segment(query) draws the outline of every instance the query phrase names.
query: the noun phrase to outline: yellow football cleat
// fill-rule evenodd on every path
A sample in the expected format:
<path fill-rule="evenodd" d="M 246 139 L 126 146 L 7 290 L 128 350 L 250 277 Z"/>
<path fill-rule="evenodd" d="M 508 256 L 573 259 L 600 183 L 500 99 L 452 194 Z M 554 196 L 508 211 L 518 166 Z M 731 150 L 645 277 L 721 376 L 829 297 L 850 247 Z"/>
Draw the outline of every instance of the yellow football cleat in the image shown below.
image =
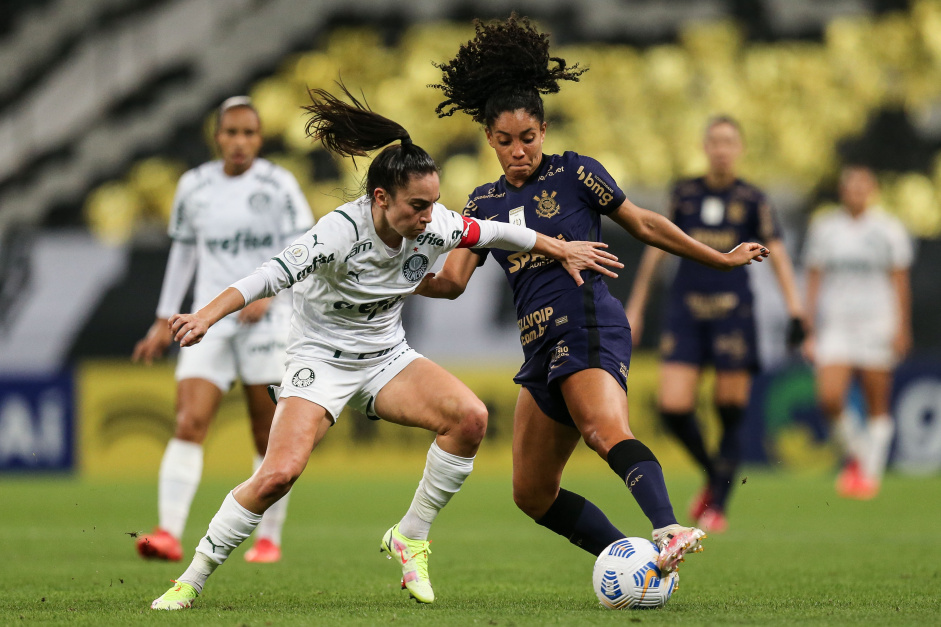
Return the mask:
<path fill-rule="evenodd" d="M 174 580 L 175 586 L 172 587 L 160 597 L 154 600 L 151 605 L 151 609 L 158 610 L 177 610 L 190 608 L 199 594 L 192 585 Z"/>
<path fill-rule="evenodd" d="M 430 541 L 413 540 L 405 537 L 398 530 L 398 524 L 386 531 L 381 543 L 380 551 L 386 553 L 389 559 L 395 558 L 401 565 L 403 574 L 402 583 L 402 588 L 408 590 L 411 597 L 422 603 L 433 603 L 435 596 L 428 575 L 428 556 L 431 552 L 429 547 Z"/>

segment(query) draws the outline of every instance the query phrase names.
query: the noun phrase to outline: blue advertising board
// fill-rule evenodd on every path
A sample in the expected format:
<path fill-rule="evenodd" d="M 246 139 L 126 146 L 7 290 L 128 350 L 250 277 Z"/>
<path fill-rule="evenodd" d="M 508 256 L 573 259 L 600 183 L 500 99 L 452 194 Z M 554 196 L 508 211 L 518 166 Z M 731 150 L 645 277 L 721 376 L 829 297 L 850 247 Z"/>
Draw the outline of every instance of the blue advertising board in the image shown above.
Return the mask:
<path fill-rule="evenodd" d="M 71 471 L 74 466 L 74 389 L 72 372 L 69 370 L 49 375 L 0 377 L 0 472 L 47 471 Z"/>

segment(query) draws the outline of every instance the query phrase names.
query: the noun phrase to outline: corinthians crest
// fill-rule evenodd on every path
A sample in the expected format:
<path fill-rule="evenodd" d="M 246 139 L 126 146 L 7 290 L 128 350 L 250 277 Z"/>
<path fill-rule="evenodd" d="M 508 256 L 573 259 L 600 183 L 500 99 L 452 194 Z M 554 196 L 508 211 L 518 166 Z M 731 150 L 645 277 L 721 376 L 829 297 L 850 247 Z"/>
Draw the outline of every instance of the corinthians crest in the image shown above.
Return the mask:
<path fill-rule="evenodd" d="M 546 190 L 542 190 L 541 196 L 534 196 L 533 199 L 537 201 L 536 213 L 538 217 L 550 218 L 558 214 L 560 209 L 559 205 L 555 199 L 557 192 L 553 191 L 550 196 Z"/>

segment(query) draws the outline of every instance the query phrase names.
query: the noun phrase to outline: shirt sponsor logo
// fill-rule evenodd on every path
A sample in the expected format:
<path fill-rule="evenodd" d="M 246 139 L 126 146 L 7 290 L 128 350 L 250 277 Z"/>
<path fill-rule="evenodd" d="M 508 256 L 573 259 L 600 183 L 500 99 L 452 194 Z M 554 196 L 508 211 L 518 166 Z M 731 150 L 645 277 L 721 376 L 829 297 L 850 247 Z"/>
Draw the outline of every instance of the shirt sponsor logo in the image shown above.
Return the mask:
<path fill-rule="evenodd" d="M 536 212 L 537 216 L 545 218 L 550 218 L 558 214 L 561 208 L 555 198 L 557 192 L 553 190 L 550 196 L 545 189 L 541 191 L 541 196 L 534 196 L 533 198 L 537 203 Z"/>
<path fill-rule="evenodd" d="M 344 301 L 338 301 L 333 304 L 334 310 L 341 310 L 356 311 L 361 314 L 367 314 L 367 321 L 372 319 L 379 313 L 390 309 L 405 298 L 405 294 L 396 296 L 369 303 L 363 303 L 358 306 L 352 303 Z"/>
<path fill-rule="evenodd" d="M 582 181 L 585 186 L 598 197 L 600 206 L 605 206 L 613 200 L 614 196 L 614 190 L 604 181 L 598 178 L 591 172 L 585 170 L 584 166 L 579 166 L 577 172 L 579 181 Z"/>
<path fill-rule="evenodd" d="M 351 258 L 373 248 L 372 242 L 367 240 L 367 241 L 358 242 L 354 246 L 349 252 L 344 259 L 344 262 L 346 262 Z"/>
<path fill-rule="evenodd" d="M 234 255 L 238 254 L 240 250 L 252 250 L 260 248 L 271 248 L 274 244 L 274 234 L 268 233 L 259 235 L 248 231 L 238 231 L 234 236 L 220 239 L 206 239 L 206 245 L 210 253 L 225 252 Z"/>
<path fill-rule="evenodd" d="M 292 382 L 295 387 L 304 388 L 308 387 L 313 384 L 315 377 L 314 371 L 310 367 L 305 367 L 298 370 L 292 377 Z"/>
<path fill-rule="evenodd" d="M 320 265 L 335 261 L 335 253 L 331 253 L 328 257 L 321 253 L 317 255 L 307 267 L 297 273 L 296 277 L 296 281 L 300 281 L 304 279 L 312 273 L 317 270 Z"/>
<path fill-rule="evenodd" d="M 406 280 L 413 283 L 419 281 L 425 274 L 429 265 L 429 258 L 423 254 L 414 254 L 407 258 L 403 266 L 403 274 Z"/>
<path fill-rule="evenodd" d="M 308 260 L 310 256 L 310 252 L 306 245 L 300 244 L 296 244 L 286 249 L 284 255 L 287 261 L 293 265 L 298 266 L 303 266 Z"/>
<path fill-rule="evenodd" d="M 416 243 L 420 245 L 438 246 L 440 247 L 445 245 L 445 240 L 435 233 L 424 233 L 418 236 Z"/>

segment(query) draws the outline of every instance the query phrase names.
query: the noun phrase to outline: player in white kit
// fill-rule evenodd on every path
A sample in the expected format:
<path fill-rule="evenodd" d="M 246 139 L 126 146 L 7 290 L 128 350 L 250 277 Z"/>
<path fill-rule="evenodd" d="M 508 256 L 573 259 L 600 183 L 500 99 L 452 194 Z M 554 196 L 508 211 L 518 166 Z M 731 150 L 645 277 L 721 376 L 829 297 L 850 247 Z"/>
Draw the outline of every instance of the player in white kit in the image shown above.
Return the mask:
<path fill-rule="evenodd" d="M 438 433 L 428 452 L 423 476 L 406 515 L 383 535 L 379 548 L 401 564 L 403 586 L 418 602 L 431 603 L 435 598 L 428 574 L 429 532 L 432 522 L 471 472 L 475 454 L 488 425 L 485 405 L 457 378 L 408 347 L 401 320 L 404 299 L 416 289 L 438 257 L 457 247 L 491 247 L 534 252 L 559 259 L 577 283 L 583 282 L 578 273 L 585 268 L 616 277 L 607 267 L 623 267 L 599 242 L 564 242 L 515 225 L 466 218 L 440 205 L 437 166 L 425 151 L 413 143 L 404 128 L 361 105 L 343 88 L 355 105 L 346 104 L 323 90 L 312 90 L 308 134 L 337 154 L 356 157 L 385 146 L 368 167 L 364 196 L 337 208 L 318 222 L 316 226 L 252 274 L 228 288 L 195 314 L 172 316 L 170 323 L 175 338 L 184 346 L 195 345 L 218 320 L 256 300 L 294 286 L 294 306 L 288 352 L 288 367 L 282 381 L 267 454 L 258 470 L 227 496 L 196 550 L 193 561 L 174 586 L 150 605 L 154 609 L 172 610 L 190 607 L 210 574 L 252 533 L 267 508 L 288 492 L 305 467 L 311 453 L 347 404 L 370 416 L 399 424 L 421 427 Z"/>
<path fill-rule="evenodd" d="M 837 481 L 837 490 L 842 496 L 865 499 L 873 497 L 878 491 L 894 433 L 889 403 L 894 365 L 911 349 L 909 268 L 913 257 L 912 244 L 902 224 L 896 218 L 869 204 L 877 187 L 873 173 L 866 167 L 848 166 L 842 170 L 840 182 L 841 209 L 815 219 L 810 226 L 805 252 L 809 322 L 816 320 L 816 332 L 807 339 L 806 353 L 815 363 L 819 400 L 848 461 Z M 848 391 L 854 377 L 858 377 L 869 414 L 866 429 L 860 429 L 846 403 Z"/>
<path fill-rule="evenodd" d="M 195 273 L 194 310 L 208 303 L 219 291 L 256 268 L 313 225 L 311 210 L 294 177 L 282 168 L 256 156 L 261 148 L 260 120 L 248 97 L 233 97 L 221 105 L 215 137 L 222 157 L 184 173 L 178 185 L 169 230 L 172 244 L 155 321 L 145 338 L 136 345 L 132 360 L 149 363 L 163 354 L 171 341 L 167 318 L 178 312 Z M 237 378 L 241 380 L 249 413 L 256 452 L 255 468 L 264 456 L 275 407 L 267 393 L 267 386 L 282 379 L 291 309 L 290 293 L 256 301 L 237 314 L 222 319 L 199 345 L 181 349 L 177 366 L 177 411 L 175 432 L 164 453 L 158 479 L 158 524 L 153 533 L 138 537 L 136 548 L 143 557 L 176 561 L 182 558 L 181 538 L 203 468 L 203 443 L 223 396 Z M 287 496 L 267 511 L 255 544 L 244 556 L 250 562 L 272 562 L 280 560 L 281 532 L 287 508 Z"/>

